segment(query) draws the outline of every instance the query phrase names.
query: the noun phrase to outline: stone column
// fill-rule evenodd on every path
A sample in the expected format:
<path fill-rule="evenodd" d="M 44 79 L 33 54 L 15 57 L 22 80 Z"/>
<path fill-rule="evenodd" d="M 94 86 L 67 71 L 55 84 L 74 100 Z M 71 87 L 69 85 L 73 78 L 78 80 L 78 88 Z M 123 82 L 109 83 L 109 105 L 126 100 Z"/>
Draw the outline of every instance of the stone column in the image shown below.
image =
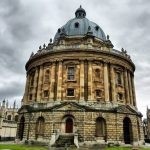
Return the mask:
<path fill-rule="evenodd" d="M 126 104 L 129 104 L 129 87 L 128 80 L 127 69 L 125 69 L 124 74 L 124 79 L 125 83 L 124 81 L 125 87 L 125 91 L 126 97 L 125 95 L 126 100 Z"/>
<path fill-rule="evenodd" d="M 50 90 L 50 97 L 49 95 L 50 100 L 54 100 L 54 88 L 55 84 L 54 86 L 55 82 L 55 69 L 56 65 L 55 62 L 52 62 L 51 69 L 51 77 Z"/>
<path fill-rule="evenodd" d="M 133 101 L 132 92 L 131 79 L 130 72 L 128 72 L 128 76 L 129 88 L 130 100 L 130 104 L 133 105 Z"/>
<path fill-rule="evenodd" d="M 85 100 L 84 97 L 84 62 L 82 59 L 80 62 L 80 101 L 84 101 Z"/>
<path fill-rule="evenodd" d="M 104 63 L 104 88 L 105 98 L 105 102 L 109 102 L 109 84 L 108 71 L 108 64 L 106 63 Z"/>
<path fill-rule="evenodd" d="M 112 96 L 112 102 L 115 103 L 116 101 L 116 96 L 115 87 L 116 89 L 115 84 L 115 80 L 116 82 L 115 78 L 115 74 L 113 65 L 110 66 L 111 73 L 110 77 L 111 75 L 111 81 L 112 93 L 111 92 Z"/>
<path fill-rule="evenodd" d="M 132 86 L 133 96 L 133 104 L 136 108 L 136 96 L 135 89 L 134 80 L 134 76 L 132 74 L 131 79 Z"/>
<path fill-rule="evenodd" d="M 93 84 L 92 71 L 92 62 L 90 61 L 88 61 L 88 71 L 89 69 L 88 74 L 88 101 L 94 100 L 93 99 Z"/>
<path fill-rule="evenodd" d="M 23 103 L 24 105 L 28 103 L 28 99 L 29 91 L 29 87 L 30 83 L 29 74 L 27 74 L 26 81 L 25 91 L 23 99 Z"/>
<path fill-rule="evenodd" d="M 61 96 L 62 84 L 62 61 L 59 61 L 58 68 L 58 74 L 57 78 L 58 76 L 57 82 L 58 80 L 57 85 L 57 96 L 56 100 L 59 101 L 61 100 Z"/>
<path fill-rule="evenodd" d="M 38 82 L 37 84 L 38 80 L 38 68 L 36 68 L 35 73 L 34 79 L 33 90 L 33 100 L 36 101 L 36 100 L 37 96 L 36 98 L 37 92 L 37 88 Z"/>
<path fill-rule="evenodd" d="M 37 102 L 41 102 L 42 98 L 42 91 L 43 77 L 43 65 L 41 65 L 39 69 L 39 75 L 38 82 L 37 95 Z"/>

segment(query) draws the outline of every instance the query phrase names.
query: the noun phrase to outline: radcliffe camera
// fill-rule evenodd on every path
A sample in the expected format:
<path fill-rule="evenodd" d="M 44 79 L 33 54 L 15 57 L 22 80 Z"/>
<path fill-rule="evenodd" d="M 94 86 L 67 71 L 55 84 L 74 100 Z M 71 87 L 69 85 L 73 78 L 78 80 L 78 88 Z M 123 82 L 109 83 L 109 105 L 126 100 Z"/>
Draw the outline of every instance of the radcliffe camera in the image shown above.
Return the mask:
<path fill-rule="evenodd" d="M 50 2 L 42 2 L 29 6 L 34 9 L 26 16 L 37 19 L 36 13 L 40 10 L 44 21 L 39 23 L 31 30 L 24 30 L 20 32 L 13 30 L 15 36 L 21 36 L 22 32 L 26 38 L 18 38 L 19 43 L 24 40 L 23 46 L 32 48 L 26 51 L 16 49 L 16 54 L 20 54 L 21 57 L 17 57 L 15 62 L 24 62 L 19 65 L 15 63 L 17 68 L 15 72 L 18 76 L 25 65 L 25 72 L 22 73 L 23 77 L 20 77 L 20 80 L 15 81 L 17 86 L 7 89 L 6 96 L 3 89 L 1 93 L 3 97 L 0 106 L 0 149 L 14 149 L 19 150 L 20 148 L 38 150 L 36 149 L 49 150 L 59 150 L 64 149 L 73 150 L 78 149 L 99 150 L 120 149 L 126 149 L 126 147 L 132 150 L 141 150 L 150 148 L 150 111 L 148 103 L 143 102 L 145 106 L 144 111 L 147 109 L 147 114 L 141 114 L 141 107 L 137 104 L 143 100 L 139 97 L 138 90 L 139 84 L 137 84 L 136 75 L 136 59 L 139 59 L 138 55 L 134 55 L 133 52 L 123 47 L 128 44 L 128 40 L 124 40 L 118 39 L 113 43 L 113 35 L 117 35 L 110 29 L 114 30 L 113 23 L 108 25 L 106 16 L 117 15 L 116 13 L 103 15 L 102 12 L 106 12 L 105 4 L 97 1 L 97 7 L 95 8 L 90 4 L 95 2 L 91 2 L 81 5 L 77 5 L 77 9 L 74 10 L 75 6 L 66 5 L 64 10 L 64 3 L 60 10 L 48 6 Z M 44 40 L 49 29 L 52 35 L 48 43 L 46 41 L 40 45 L 38 49 L 34 50 L 33 46 Z M 28 5 L 34 2 L 17 2 L 21 5 L 19 9 L 23 6 L 22 12 L 27 11 Z M 125 26 L 123 24 L 118 31 L 119 34 L 123 34 Z M 37 8 L 40 3 L 46 5 L 45 10 Z M 50 16 L 50 28 L 46 26 L 47 16 Z M 17 22 L 20 27 L 20 22 L 25 21 L 22 17 L 19 22 L 17 18 L 11 23 Z M 7 95 L 11 95 L 16 101 L 7 100 Z M 122 44 L 120 49 L 114 47 L 118 47 L 117 42 Z M 31 28 L 33 21 L 27 20 L 31 23 L 27 24 Z M 13 12 L 12 15 L 20 12 L 16 9 L 17 12 Z M 46 10 L 52 12 L 46 15 Z M 118 19 L 117 22 L 121 22 L 123 18 Z M 103 30 L 106 24 L 107 31 Z M 105 34 L 110 30 L 111 34 Z M 7 79 L 11 83 L 11 77 Z M 101 4 L 102 10 L 98 9 Z M 4 49 L 8 46 L 3 44 Z M 78 2 L 72 1 L 76 5 Z M 16 43 L 16 39 L 11 41 Z M 145 77 L 140 76 L 141 80 Z M 122 2 L 118 2 L 122 6 Z M 95 19 L 97 16 L 99 20 Z M 10 55 L 9 58 L 14 57 Z M 16 93 L 12 95 L 9 93 Z M 24 23 L 24 29 L 26 28 Z M 30 44 L 28 43 L 29 38 Z"/>

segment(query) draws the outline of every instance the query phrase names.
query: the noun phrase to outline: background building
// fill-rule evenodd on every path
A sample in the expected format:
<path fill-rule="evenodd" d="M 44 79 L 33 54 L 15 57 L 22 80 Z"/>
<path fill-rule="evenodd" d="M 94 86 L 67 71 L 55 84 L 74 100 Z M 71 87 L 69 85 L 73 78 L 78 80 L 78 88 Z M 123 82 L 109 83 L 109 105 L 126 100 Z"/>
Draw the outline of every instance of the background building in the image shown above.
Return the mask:
<path fill-rule="evenodd" d="M 40 46 L 36 54 L 32 54 L 26 65 L 27 77 L 25 90 L 22 107 L 19 110 L 19 118 L 17 136 L 20 140 L 28 140 L 45 142 L 58 145 L 73 140 L 76 145 L 83 143 L 109 143 L 109 142 L 117 144 L 141 144 L 144 142 L 142 122 L 142 116 L 140 112 L 138 112 L 136 105 L 136 98 L 134 84 L 134 76 L 135 66 L 127 53 L 127 51 L 123 49 L 120 51 L 114 49 L 108 35 L 107 38 L 100 26 L 86 18 L 86 13 L 84 9 L 80 7 L 75 11 L 75 18 L 70 20 L 57 31 L 53 41 L 50 38 L 50 43 L 47 45 Z"/>
<path fill-rule="evenodd" d="M 18 108 L 16 108 L 16 106 L 15 101 L 13 107 L 11 107 L 13 108 L 9 107 L 8 100 L 7 103 L 4 99 L 1 106 L 0 104 L 0 141 L 3 141 L 14 140 L 16 136 L 17 125 L 18 117 Z"/>
<path fill-rule="evenodd" d="M 143 122 L 144 135 L 145 139 L 146 142 L 150 142 L 150 109 L 147 107 L 146 117 L 148 117 L 144 119 Z"/>

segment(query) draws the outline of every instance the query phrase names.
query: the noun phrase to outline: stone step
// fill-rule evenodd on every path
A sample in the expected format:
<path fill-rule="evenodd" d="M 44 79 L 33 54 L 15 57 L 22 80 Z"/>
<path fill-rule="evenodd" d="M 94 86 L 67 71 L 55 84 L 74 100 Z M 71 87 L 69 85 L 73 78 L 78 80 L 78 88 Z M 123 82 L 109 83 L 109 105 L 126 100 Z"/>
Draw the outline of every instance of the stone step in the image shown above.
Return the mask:
<path fill-rule="evenodd" d="M 56 141 L 54 146 L 59 147 L 67 147 L 74 146 L 74 136 L 72 135 L 60 135 L 58 139 Z"/>

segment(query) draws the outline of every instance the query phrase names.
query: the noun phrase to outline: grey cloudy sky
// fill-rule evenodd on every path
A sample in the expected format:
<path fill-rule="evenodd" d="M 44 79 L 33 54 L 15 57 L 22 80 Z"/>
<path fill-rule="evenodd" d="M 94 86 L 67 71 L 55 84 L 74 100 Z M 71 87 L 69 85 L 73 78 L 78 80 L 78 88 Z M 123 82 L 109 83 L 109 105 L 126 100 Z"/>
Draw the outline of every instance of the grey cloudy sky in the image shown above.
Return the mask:
<path fill-rule="evenodd" d="M 5 98 L 12 102 L 15 98 L 19 102 L 22 98 L 24 92 L 25 78 L 25 71 L 24 67 L 32 51 L 36 52 L 39 46 L 49 42 L 49 38 L 53 38 L 58 28 L 65 24 L 68 20 L 74 17 L 74 13 L 77 8 L 81 5 L 86 11 L 88 19 L 95 22 L 101 26 L 105 33 L 110 35 L 110 38 L 115 48 L 120 50 L 122 47 L 127 50 L 130 55 L 136 66 L 135 78 L 137 101 L 138 107 L 141 112 L 145 115 L 147 104 L 150 108 L 150 50 L 150 1 L 148 0 L 120 0 L 122 1 L 114 0 L 0 0 L 0 72 L 0 99 L 1 101 Z"/>

